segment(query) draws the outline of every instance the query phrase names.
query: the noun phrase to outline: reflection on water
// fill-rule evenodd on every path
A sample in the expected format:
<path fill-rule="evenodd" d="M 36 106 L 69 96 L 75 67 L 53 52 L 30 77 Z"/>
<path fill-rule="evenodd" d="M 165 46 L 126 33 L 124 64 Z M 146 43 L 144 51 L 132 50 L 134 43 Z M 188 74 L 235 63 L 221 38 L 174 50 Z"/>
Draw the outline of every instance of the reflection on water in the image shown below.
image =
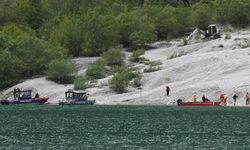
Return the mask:
<path fill-rule="evenodd" d="M 250 108 L 244 107 L 194 107 L 179 107 L 157 106 L 62 106 L 45 106 L 23 105 L 21 106 L 0 106 L 0 115 L 1 119 L 0 126 L 0 149 L 115 149 L 186 149 L 245 149 L 250 148 Z"/>

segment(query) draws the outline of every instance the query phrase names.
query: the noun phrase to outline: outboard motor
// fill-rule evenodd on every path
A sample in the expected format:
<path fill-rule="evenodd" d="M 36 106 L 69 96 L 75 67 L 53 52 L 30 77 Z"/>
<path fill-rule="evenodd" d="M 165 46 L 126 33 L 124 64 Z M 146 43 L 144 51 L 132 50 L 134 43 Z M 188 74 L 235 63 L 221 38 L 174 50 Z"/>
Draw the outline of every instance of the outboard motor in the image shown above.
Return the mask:
<path fill-rule="evenodd" d="M 182 99 L 178 99 L 177 101 L 177 105 L 180 106 L 180 104 L 182 101 Z"/>

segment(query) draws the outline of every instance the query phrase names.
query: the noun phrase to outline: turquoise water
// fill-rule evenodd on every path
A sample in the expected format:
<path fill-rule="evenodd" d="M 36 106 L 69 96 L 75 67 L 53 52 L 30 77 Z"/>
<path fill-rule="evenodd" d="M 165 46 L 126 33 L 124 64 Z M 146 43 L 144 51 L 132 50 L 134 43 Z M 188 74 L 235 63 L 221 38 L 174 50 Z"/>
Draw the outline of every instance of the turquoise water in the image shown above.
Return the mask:
<path fill-rule="evenodd" d="M 250 149 L 250 108 L 244 107 L 198 107 L 194 108 L 190 107 L 146 106 L 56 106 L 34 105 L 0 106 L 0 115 L 1 119 L 0 126 L 0 149 L 95 149 L 109 149 L 113 150 L 124 149 L 148 149 L 146 150 L 159 149 Z"/>

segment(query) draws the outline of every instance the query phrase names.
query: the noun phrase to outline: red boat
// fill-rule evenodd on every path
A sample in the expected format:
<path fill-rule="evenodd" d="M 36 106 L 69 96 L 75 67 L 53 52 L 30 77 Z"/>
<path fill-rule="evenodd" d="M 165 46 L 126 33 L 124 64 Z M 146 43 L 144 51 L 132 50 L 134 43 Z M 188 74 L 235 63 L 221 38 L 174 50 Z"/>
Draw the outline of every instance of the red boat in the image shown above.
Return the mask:
<path fill-rule="evenodd" d="M 178 101 L 177 99 L 177 105 L 180 106 L 221 106 L 221 102 L 210 102 L 212 101 L 204 102 L 183 102 L 183 101 L 179 99 Z"/>

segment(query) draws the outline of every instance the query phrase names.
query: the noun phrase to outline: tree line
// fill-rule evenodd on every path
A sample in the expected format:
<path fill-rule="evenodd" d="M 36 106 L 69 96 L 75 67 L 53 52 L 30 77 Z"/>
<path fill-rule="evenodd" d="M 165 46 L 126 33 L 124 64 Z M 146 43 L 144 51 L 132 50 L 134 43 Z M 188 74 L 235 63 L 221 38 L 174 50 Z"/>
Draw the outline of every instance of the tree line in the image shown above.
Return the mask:
<path fill-rule="evenodd" d="M 204 28 L 211 23 L 217 22 L 224 24 L 228 23 L 239 26 L 247 26 L 250 22 L 250 17 L 248 13 L 250 8 L 250 1 L 242 0 L 192 0 L 188 5 L 184 2 L 180 0 L 97 0 L 1 0 L 0 6 L 0 90 L 14 84 L 19 80 L 29 78 L 33 76 L 45 74 L 52 62 L 59 62 L 73 57 L 84 56 L 99 56 L 111 48 L 124 47 L 128 48 L 132 51 L 141 48 L 147 43 L 153 42 L 159 40 L 167 40 L 175 37 L 182 36 L 196 27 Z"/>

